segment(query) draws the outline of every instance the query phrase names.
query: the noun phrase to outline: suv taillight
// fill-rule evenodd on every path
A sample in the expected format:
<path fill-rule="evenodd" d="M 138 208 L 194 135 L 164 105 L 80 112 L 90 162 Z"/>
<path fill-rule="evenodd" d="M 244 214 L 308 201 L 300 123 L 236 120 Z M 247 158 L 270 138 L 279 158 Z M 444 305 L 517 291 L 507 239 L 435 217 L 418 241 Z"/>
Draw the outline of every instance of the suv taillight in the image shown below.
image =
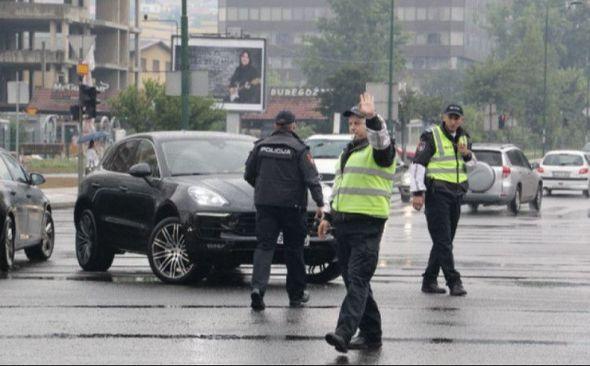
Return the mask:
<path fill-rule="evenodd" d="M 537 171 L 539 174 L 543 174 L 545 172 L 543 168 L 542 167 L 538 167 L 537 170 Z"/>
<path fill-rule="evenodd" d="M 508 178 L 510 176 L 511 172 L 511 171 L 510 167 L 506 166 L 503 166 L 502 169 L 502 174 L 503 178 Z"/>
<path fill-rule="evenodd" d="M 588 167 L 585 167 L 581 169 L 578 174 L 580 175 L 584 175 L 589 173 L 590 171 Z"/>

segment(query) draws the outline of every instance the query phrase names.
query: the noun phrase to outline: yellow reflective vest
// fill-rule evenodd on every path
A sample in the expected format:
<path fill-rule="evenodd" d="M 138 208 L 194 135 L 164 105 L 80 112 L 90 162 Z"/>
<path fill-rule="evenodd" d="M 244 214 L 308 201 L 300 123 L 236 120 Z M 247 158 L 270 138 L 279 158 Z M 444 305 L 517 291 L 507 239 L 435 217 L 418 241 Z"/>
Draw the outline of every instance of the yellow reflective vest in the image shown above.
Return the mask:
<path fill-rule="evenodd" d="M 465 162 L 459 152 L 454 150 L 453 142 L 446 135 L 440 126 L 435 126 L 432 130 L 436 147 L 436 151 L 427 167 L 427 177 L 431 179 L 458 184 L 466 182 L 468 179 Z M 466 136 L 460 136 L 459 144 L 467 144 L 467 140 Z"/>
<path fill-rule="evenodd" d="M 343 171 L 341 171 L 341 155 L 336 170 L 336 176 L 333 191 L 332 208 L 336 211 L 342 213 L 360 214 L 385 219 L 389 218 L 390 200 L 392 194 L 393 178 L 396 168 L 395 162 L 389 167 L 382 167 L 376 164 L 373 155 L 373 149 L 369 144 L 368 146 L 351 154 L 345 166 Z"/>

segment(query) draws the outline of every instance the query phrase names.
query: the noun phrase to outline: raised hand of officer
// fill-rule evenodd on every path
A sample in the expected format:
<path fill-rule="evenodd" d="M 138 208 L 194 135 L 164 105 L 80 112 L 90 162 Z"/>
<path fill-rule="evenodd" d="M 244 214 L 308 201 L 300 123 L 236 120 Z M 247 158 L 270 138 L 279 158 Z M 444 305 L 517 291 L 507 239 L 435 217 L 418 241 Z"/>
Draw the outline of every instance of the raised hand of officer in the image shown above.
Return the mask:
<path fill-rule="evenodd" d="M 359 110 L 367 119 L 371 119 L 376 116 L 374 97 L 368 93 L 366 92 L 360 95 Z"/>
<path fill-rule="evenodd" d="M 423 194 L 421 195 L 413 196 L 412 201 L 413 208 L 418 211 L 421 211 L 422 207 L 423 208 L 425 201 L 424 195 Z"/>
<path fill-rule="evenodd" d="M 470 156 L 471 156 L 472 152 L 469 150 L 468 145 L 464 142 L 459 142 L 458 146 L 458 150 L 461 155 L 466 158 Z"/>
<path fill-rule="evenodd" d="M 327 234 L 331 228 L 331 226 L 330 222 L 324 219 L 320 222 L 320 223 L 318 227 L 318 238 L 319 236 L 320 240 L 324 240 L 325 239 Z"/>

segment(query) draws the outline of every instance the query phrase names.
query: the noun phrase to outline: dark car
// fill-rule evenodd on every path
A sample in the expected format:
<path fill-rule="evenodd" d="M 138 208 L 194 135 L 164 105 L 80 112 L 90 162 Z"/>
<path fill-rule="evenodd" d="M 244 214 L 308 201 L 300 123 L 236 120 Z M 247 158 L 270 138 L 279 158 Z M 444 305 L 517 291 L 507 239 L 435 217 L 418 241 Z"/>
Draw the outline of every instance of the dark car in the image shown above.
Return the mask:
<path fill-rule="evenodd" d="M 44 261 L 50 258 L 53 252 L 55 236 L 54 225 L 49 200 L 37 186 L 42 184 L 46 181 L 42 175 L 34 173 L 28 174 L 22 166 L 6 151 L 0 149 L 0 217 L 2 225 L 0 252 L 0 270 L 7 271 L 13 267 L 15 252 L 19 250 L 24 250 L 28 258 L 33 261 Z"/>
<path fill-rule="evenodd" d="M 254 191 L 243 179 L 245 162 L 255 140 L 247 136 L 208 132 L 160 132 L 131 136 L 110 148 L 98 169 L 82 182 L 75 210 L 76 236 L 76 252 L 80 266 L 86 271 L 105 271 L 109 269 L 115 255 L 127 252 L 147 254 L 152 271 L 161 280 L 168 283 L 184 283 L 205 278 L 213 267 L 220 269 L 236 268 L 242 264 L 251 264 L 256 245 Z M 308 206 L 309 242 L 305 249 L 305 259 L 308 266 L 308 281 L 319 283 L 330 281 L 340 274 L 335 258 L 334 239 L 319 240 L 313 230 L 315 206 Z M 284 263 L 280 235 L 274 263 Z"/>

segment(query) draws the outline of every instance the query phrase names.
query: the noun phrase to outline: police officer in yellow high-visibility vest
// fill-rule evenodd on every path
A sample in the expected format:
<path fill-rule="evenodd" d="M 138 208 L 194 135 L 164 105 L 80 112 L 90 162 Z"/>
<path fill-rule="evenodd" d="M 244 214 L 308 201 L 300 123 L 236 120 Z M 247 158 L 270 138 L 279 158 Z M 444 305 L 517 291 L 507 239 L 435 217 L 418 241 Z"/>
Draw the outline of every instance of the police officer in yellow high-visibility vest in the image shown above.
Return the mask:
<path fill-rule="evenodd" d="M 348 144 L 341 156 L 336 168 L 337 174 L 330 203 L 331 212 L 325 214 L 318 230 L 319 236 L 323 238 L 333 224 L 338 246 L 338 259 L 346 287 L 347 293 L 342 305 L 336 331 L 326 335 L 327 342 L 341 352 L 346 352 L 351 349 L 380 348 L 382 335 L 381 316 L 371 290 L 370 281 L 377 267 L 380 243 L 385 223 L 389 216 L 393 177 L 395 170 L 395 145 L 387 130 L 386 125 L 382 118 L 376 115 L 373 97 L 364 93 L 359 104 L 343 114 L 349 121 L 350 130 L 354 137 L 352 142 Z M 360 333 L 353 339 L 358 329 Z"/>
<path fill-rule="evenodd" d="M 427 267 L 423 275 L 422 292 L 429 294 L 445 294 L 446 290 L 438 286 L 437 279 L 441 268 L 452 296 L 463 296 L 467 294 L 462 284 L 460 273 L 455 268 L 453 249 L 453 244 L 461 212 L 462 197 L 468 190 L 467 164 L 475 164 L 475 158 L 470 150 L 469 136 L 462 127 L 464 120 L 464 113 L 462 107 L 452 103 L 445 110 L 442 123 L 433 127 L 424 133 L 417 149 L 413 164 L 410 169 L 411 181 L 411 189 L 413 196 L 413 207 L 420 212 L 425 203 L 428 227 L 433 243 Z"/>

